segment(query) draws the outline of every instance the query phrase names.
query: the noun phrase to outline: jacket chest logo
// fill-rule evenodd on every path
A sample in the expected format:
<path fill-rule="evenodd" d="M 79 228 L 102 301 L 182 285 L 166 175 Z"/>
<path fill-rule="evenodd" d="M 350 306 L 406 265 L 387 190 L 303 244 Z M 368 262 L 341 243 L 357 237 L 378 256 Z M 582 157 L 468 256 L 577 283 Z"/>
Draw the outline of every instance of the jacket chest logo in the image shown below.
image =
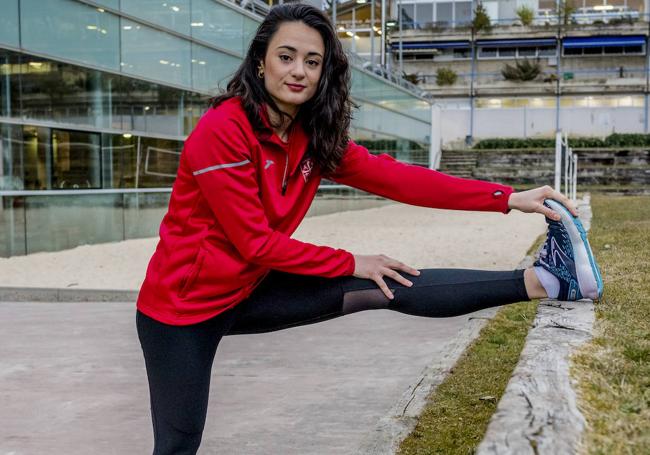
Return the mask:
<path fill-rule="evenodd" d="M 314 163 L 313 159 L 311 158 L 306 158 L 301 164 L 300 169 L 301 167 L 301 173 L 306 183 L 313 169 Z"/>

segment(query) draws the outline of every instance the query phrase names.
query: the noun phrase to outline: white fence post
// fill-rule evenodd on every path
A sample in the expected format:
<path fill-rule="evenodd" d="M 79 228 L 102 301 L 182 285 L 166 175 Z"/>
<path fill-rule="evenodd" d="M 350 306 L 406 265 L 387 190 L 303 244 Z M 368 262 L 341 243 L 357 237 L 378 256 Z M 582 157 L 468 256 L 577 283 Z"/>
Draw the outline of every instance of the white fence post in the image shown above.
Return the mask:
<path fill-rule="evenodd" d="M 577 199 L 577 178 L 578 162 L 578 158 L 577 154 L 573 154 L 572 156 L 573 160 L 573 190 L 572 199 L 575 203 Z"/>
<path fill-rule="evenodd" d="M 568 135 L 558 131 L 556 134 L 555 159 L 555 169 L 554 190 L 561 192 L 574 201 L 577 199 L 577 177 L 578 157 L 569 146 L 568 139 Z M 562 185 L 562 174 L 564 174 L 564 185 Z"/>
<path fill-rule="evenodd" d="M 562 134 L 559 130 L 556 134 L 555 151 L 555 170 L 554 191 L 561 191 L 560 185 L 561 185 L 561 172 L 562 140 Z"/>
<path fill-rule="evenodd" d="M 570 153 L 571 153 L 568 142 L 568 136 L 565 132 L 564 142 L 563 140 L 564 150 L 564 194 L 568 196 L 569 194 L 569 171 Z"/>

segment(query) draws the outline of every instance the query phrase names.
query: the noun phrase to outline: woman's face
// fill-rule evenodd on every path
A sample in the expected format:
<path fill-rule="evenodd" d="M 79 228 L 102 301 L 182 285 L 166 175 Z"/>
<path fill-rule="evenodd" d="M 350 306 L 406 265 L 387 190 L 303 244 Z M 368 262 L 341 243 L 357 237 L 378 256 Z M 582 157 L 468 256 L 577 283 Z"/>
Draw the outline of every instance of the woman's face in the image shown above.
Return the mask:
<path fill-rule="evenodd" d="M 263 64 L 265 88 L 281 110 L 293 116 L 295 115 L 300 105 L 312 98 L 316 92 L 321 74 L 325 52 L 323 40 L 319 32 L 301 22 L 286 22 L 281 24 L 269 43 Z"/>

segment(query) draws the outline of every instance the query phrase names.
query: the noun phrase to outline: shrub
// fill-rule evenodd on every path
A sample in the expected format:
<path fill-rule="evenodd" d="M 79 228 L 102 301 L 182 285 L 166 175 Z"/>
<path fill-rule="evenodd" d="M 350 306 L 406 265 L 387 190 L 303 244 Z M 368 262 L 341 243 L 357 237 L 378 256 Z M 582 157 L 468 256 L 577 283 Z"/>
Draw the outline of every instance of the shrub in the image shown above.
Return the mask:
<path fill-rule="evenodd" d="M 583 137 L 569 138 L 569 145 L 574 148 L 633 147 L 650 147 L 650 135 L 646 134 L 628 134 L 614 133 L 604 139 L 588 137 Z M 491 138 L 479 141 L 474 147 L 476 149 L 507 149 L 546 148 L 554 149 L 555 145 L 555 138 Z"/>
<path fill-rule="evenodd" d="M 502 75 L 506 80 L 517 81 L 530 81 L 535 79 L 541 72 L 541 68 L 539 62 L 532 62 L 527 59 L 515 61 L 515 66 L 507 64 L 505 66 L 502 70 Z"/>
<path fill-rule="evenodd" d="M 609 147 L 632 146 L 641 147 L 645 147 L 650 146 L 650 135 L 644 134 L 629 134 L 613 133 L 605 139 L 605 146 Z"/>
<path fill-rule="evenodd" d="M 533 9 L 529 7 L 524 5 L 517 9 L 516 13 L 520 21 L 523 26 L 529 26 L 533 23 L 534 15 L 535 14 Z"/>
<path fill-rule="evenodd" d="M 456 82 L 457 78 L 457 73 L 453 69 L 449 68 L 438 68 L 436 72 L 436 82 L 438 86 L 452 85 Z"/>
<path fill-rule="evenodd" d="M 472 26 L 476 32 L 483 31 L 490 31 L 492 27 L 491 20 L 484 6 L 480 2 L 476 8 L 474 12 L 474 18 L 472 22 Z"/>
<path fill-rule="evenodd" d="M 557 15 L 563 25 L 567 25 L 571 20 L 572 14 L 576 11 L 576 7 L 574 6 L 572 1 L 568 0 L 560 0 L 558 4 Z"/>
<path fill-rule="evenodd" d="M 416 85 L 420 82 L 421 82 L 421 78 L 418 74 L 412 73 L 414 74 L 409 74 L 403 73 L 402 77 L 409 82 Z"/>

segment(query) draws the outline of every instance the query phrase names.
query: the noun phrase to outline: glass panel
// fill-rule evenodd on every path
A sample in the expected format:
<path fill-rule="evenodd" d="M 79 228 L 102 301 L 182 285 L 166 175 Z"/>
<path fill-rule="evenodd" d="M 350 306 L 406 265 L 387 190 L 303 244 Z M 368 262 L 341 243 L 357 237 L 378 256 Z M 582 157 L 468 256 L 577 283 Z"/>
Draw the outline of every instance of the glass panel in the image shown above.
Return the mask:
<path fill-rule="evenodd" d="M 433 3 L 421 3 L 417 4 L 416 15 L 418 24 L 422 27 L 429 26 L 433 19 Z"/>
<path fill-rule="evenodd" d="M 174 182 L 178 168 L 183 143 L 178 141 L 122 135 L 104 134 L 102 138 L 103 143 L 104 167 L 104 184 L 106 188 L 170 188 Z"/>
<path fill-rule="evenodd" d="M 22 177 L 23 173 L 22 146 L 22 130 L 20 126 L 16 126 L 5 124 L 0 124 L 0 190 L 20 190 L 24 189 L 24 185 Z"/>
<path fill-rule="evenodd" d="M 19 113 L 20 101 L 20 86 L 19 75 L 20 71 L 19 60 L 19 54 L 9 51 L 0 50 L 0 116 L 17 117 L 21 114 Z"/>
<path fill-rule="evenodd" d="M 583 50 L 583 54 L 586 55 L 602 55 L 603 51 L 603 48 L 601 47 L 594 47 L 592 48 L 586 48 Z"/>
<path fill-rule="evenodd" d="M 639 45 L 640 46 L 626 46 L 625 49 L 625 53 L 628 54 L 643 54 L 643 46 Z"/>
<path fill-rule="evenodd" d="M 570 56 L 581 55 L 582 55 L 582 49 L 580 48 L 564 48 L 564 55 Z"/>
<path fill-rule="evenodd" d="M 564 97 L 560 98 L 560 106 L 564 108 L 573 107 L 575 106 L 575 98 L 571 97 Z"/>
<path fill-rule="evenodd" d="M 498 49 L 493 47 L 479 47 L 479 51 L 478 56 L 480 58 L 488 58 L 497 57 L 497 55 Z"/>
<path fill-rule="evenodd" d="M 254 37 L 258 27 L 259 27 L 260 23 L 248 17 L 244 16 L 243 21 L 243 52 L 246 53 L 248 49 L 250 42 Z"/>
<path fill-rule="evenodd" d="M 22 0 L 21 9 L 21 39 L 23 48 L 69 59 L 76 60 L 114 69 L 119 69 L 119 50 L 118 17 L 106 12 L 99 8 L 94 8 L 80 3 L 67 0 Z"/>
<path fill-rule="evenodd" d="M 119 4 L 120 0 L 94 0 L 96 4 L 97 3 L 117 10 L 119 9 Z"/>
<path fill-rule="evenodd" d="M 157 237 L 161 221 L 167 210 L 171 193 L 145 193 L 143 194 L 124 194 L 125 205 L 124 209 L 125 231 L 125 239 L 134 238 Z"/>
<path fill-rule="evenodd" d="M 0 196 L 0 257 L 8 257 L 14 255 L 21 255 L 26 254 L 25 235 L 24 237 L 25 229 L 24 197 L 14 197 Z"/>
<path fill-rule="evenodd" d="M 436 4 L 436 22 L 443 25 L 448 25 L 452 23 L 453 17 L 453 3 L 449 2 L 441 2 Z"/>
<path fill-rule="evenodd" d="M 517 47 L 518 55 L 521 57 L 531 57 L 536 56 L 536 51 L 538 50 L 534 47 L 519 47 L 518 49 Z"/>
<path fill-rule="evenodd" d="M 121 0 L 121 10 L 136 17 L 144 19 L 148 21 L 174 30 L 189 35 L 190 33 L 190 0 L 172 0 L 165 2 L 158 0 Z"/>
<path fill-rule="evenodd" d="M 604 53 L 607 54 L 623 54 L 624 52 L 623 47 L 615 46 L 611 46 L 613 47 L 605 47 L 604 49 Z"/>
<path fill-rule="evenodd" d="M 189 135 L 196 125 L 201 117 L 209 107 L 209 97 L 195 93 L 187 92 L 186 95 L 184 104 L 185 108 L 184 113 L 183 124 L 184 128 L 183 133 L 185 135 Z"/>
<path fill-rule="evenodd" d="M 193 37 L 210 43 L 225 49 L 233 51 L 239 54 L 243 54 L 243 15 L 224 5 L 212 0 L 192 0 L 191 25 L 191 33 Z"/>
<path fill-rule="evenodd" d="M 26 235 L 27 253 L 42 251 L 54 251 L 71 248 L 80 245 L 119 241 L 123 239 L 123 229 L 122 194 L 110 194 L 109 195 L 41 196 L 31 196 L 26 198 Z"/>
<path fill-rule="evenodd" d="M 143 131 L 182 136 L 187 132 L 188 124 L 194 121 L 196 100 L 198 95 L 178 89 L 144 81 L 124 77 L 118 79 L 113 87 L 113 124 L 116 129 Z"/>
<path fill-rule="evenodd" d="M 129 134 L 118 135 L 108 134 L 103 134 L 102 137 L 103 179 L 103 188 L 135 188 L 135 183 L 136 152 L 137 142 L 137 138 Z"/>
<path fill-rule="evenodd" d="M 402 4 L 402 28 L 409 29 L 414 27 L 415 10 L 415 6 L 412 4 Z"/>
<path fill-rule="evenodd" d="M 44 128 L 31 126 L 22 126 L 24 186 L 24 190 L 42 190 L 51 189 L 51 178 L 50 171 L 51 167 L 50 144 L 50 132 L 48 128 Z"/>
<path fill-rule="evenodd" d="M 123 72 L 181 85 L 190 86 L 191 82 L 190 73 L 190 42 L 122 18 L 122 59 L 121 64 Z"/>
<path fill-rule="evenodd" d="M 582 97 L 580 98 L 574 98 L 574 103 L 575 107 L 589 107 L 590 103 L 590 97 Z"/>
<path fill-rule="evenodd" d="M 420 143 L 405 138 L 386 135 L 372 131 L 367 131 L 356 128 L 351 128 L 351 136 L 356 143 L 365 147 L 374 154 L 380 154 L 385 153 L 401 161 L 416 164 L 428 165 L 428 145 L 424 143 Z"/>
<path fill-rule="evenodd" d="M 218 87 L 225 88 L 231 77 L 237 69 L 242 60 L 238 58 L 213 50 L 197 44 L 192 43 L 193 87 L 200 90 L 216 92 Z"/>
<path fill-rule="evenodd" d="M 538 48 L 538 55 L 542 57 L 551 57 L 556 55 L 556 48 L 554 47 L 542 47 Z"/>
<path fill-rule="evenodd" d="M 52 187 L 58 189 L 96 189 L 101 187 L 100 134 L 59 130 L 52 130 L 52 172 Z"/>
<path fill-rule="evenodd" d="M 111 127 L 111 89 L 112 81 L 118 77 L 101 72 L 30 56 L 24 55 L 21 65 L 16 67 L 22 78 L 22 116 L 28 118 L 102 127 Z"/>
<path fill-rule="evenodd" d="M 529 98 L 529 103 L 528 105 L 533 108 L 555 108 L 556 106 L 556 99 L 554 98 Z"/>
<path fill-rule="evenodd" d="M 472 2 L 458 2 L 454 4 L 455 10 L 455 17 L 456 25 L 459 26 L 466 25 L 470 23 L 472 19 Z"/>
<path fill-rule="evenodd" d="M 454 59 L 465 59 L 470 58 L 470 49 L 468 48 L 463 48 L 461 49 L 454 49 L 453 51 L 453 55 Z"/>
<path fill-rule="evenodd" d="M 19 45 L 18 10 L 18 0 L 0 0 L 0 5 L 2 12 L 0 16 L 0 42 L 18 47 Z"/>
<path fill-rule="evenodd" d="M 516 52 L 516 48 L 500 48 L 499 50 L 498 48 L 498 53 L 499 57 L 506 58 L 516 57 L 515 56 Z"/>
<path fill-rule="evenodd" d="M 162 139 L 148 138 L 142 137 L 137 144 L 136 150 L 135 185 L 136 188 L 152 188 L 171 187 L 175 179 L 180 160 L 180 156 L 183 144 L 182 142 Z"/>

